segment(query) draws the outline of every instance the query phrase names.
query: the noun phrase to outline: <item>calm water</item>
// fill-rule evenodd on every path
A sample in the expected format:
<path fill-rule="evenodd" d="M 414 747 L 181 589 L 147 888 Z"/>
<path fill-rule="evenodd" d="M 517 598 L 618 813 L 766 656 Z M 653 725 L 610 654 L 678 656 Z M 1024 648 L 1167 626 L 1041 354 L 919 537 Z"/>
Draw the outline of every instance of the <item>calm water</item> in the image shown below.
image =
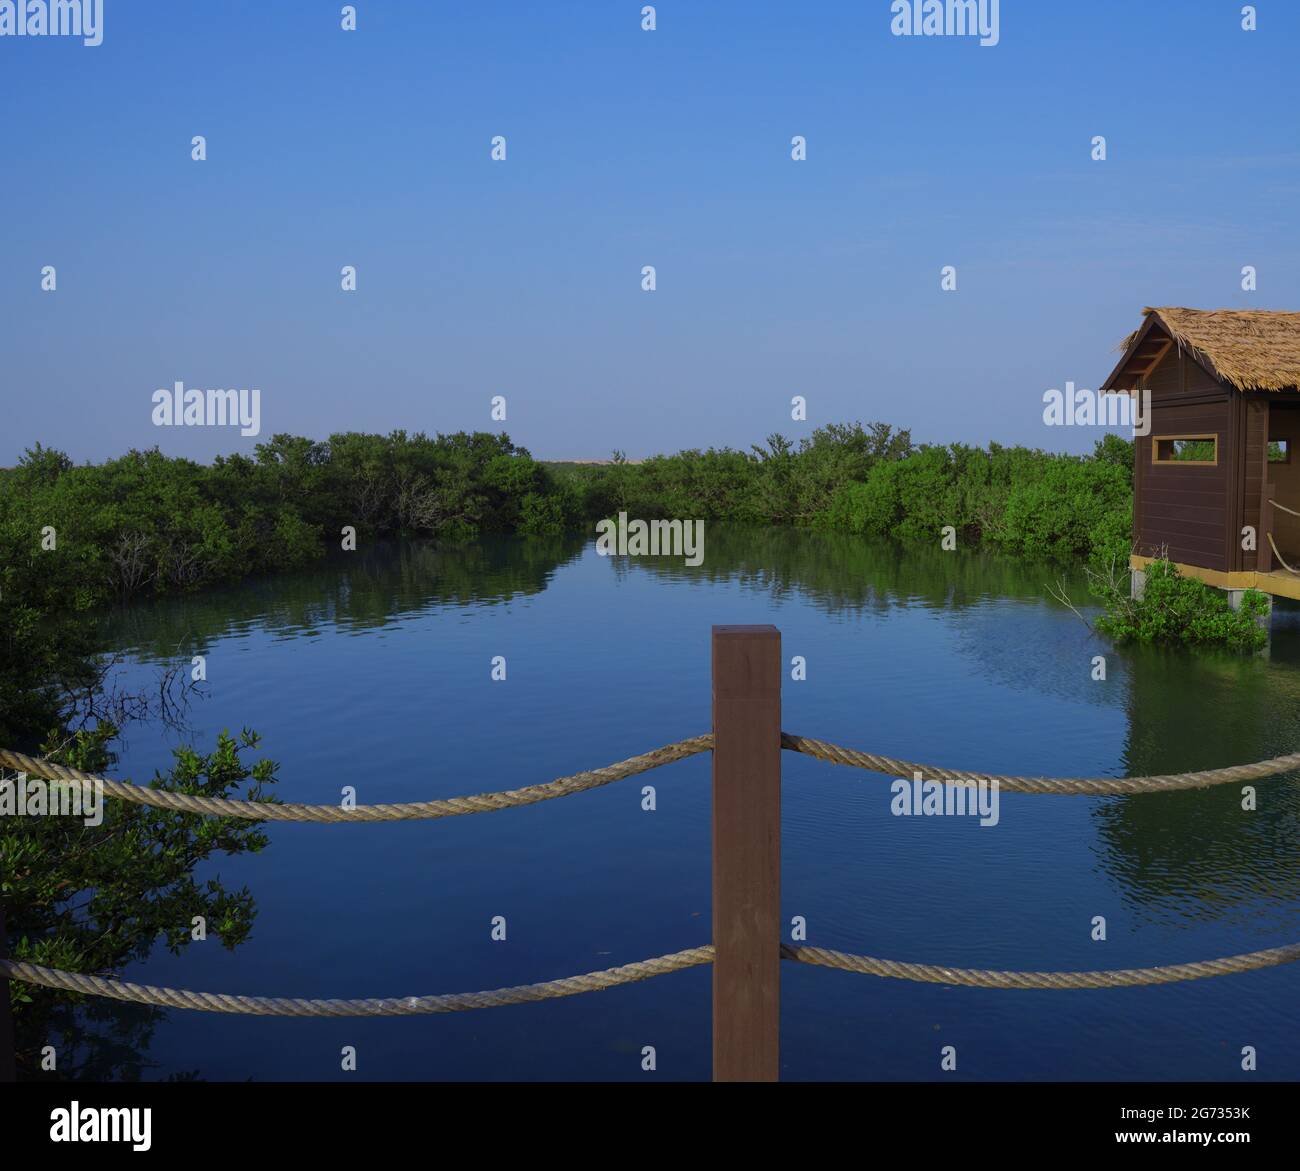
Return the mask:
<path fill-rule="evenodd" d="M 1043 591 L 1059 572 L 979 556 L 908 551 L 804 533 L 710 531 L 705 567 L 601 557 L 580 540 L 491 540 L 466 547 L 416 545 L 353 555 L 312 571 L 131 609 L 114 634 L 136 682 L 156 676 L 159 662 L 207 655 L 210 693 L 191 712 L 195 743 L 208 747 L 220 728 L 255 727 L 279 769 L 282 800 L 335 803 L 348 783 L 366 803 L 441 797 L 546 781 L 709 729 L 709 625 L 772 622 L 782 630 L 784 657 L 806 656 L 807 682 L 785 682 L 785 729 L 903 757 L 995 772 L 1117 776 L 1229 764 L 1296 750 L 1300 742 L 1300 625 L 1293 610 L 1275 614 L 1270 658 L 1245 659 L 1114 651 Z M 373 826 L 273 825 L 263 854 L 220 861 L 212 871 L 254 893 L 259 913 L 251 940 L 231 954 L 212 941 L 128 969 L 129 980 L 248 994 L 342 998 L 495 988 L 597 969 L 709 942 L 709 761 L 707 754 L 592 793 L 486 816 Z M 1142 967 L 1256 950 L 1300 939 L 1300 779 L 1260 782 L 1258 813 L 1242 813 L 1237 786 L 1189 794 L 1093 799 L 1002 794 L 1000 825 L 981 829 L 973 819 L 891 817 L 888 779 L 784 754 L 783 914 L 806 916 L 814 945 L 953 966 L 1048 969 Z M 788 1079 L 1300 1079 L 1300 965 L 1170 987 L 1072 993 L 988 991 L 916 985 L 787 964 L 782 969 L 782 1075 Z M 191 1074 L 210 1079 L 704 1079 L 710 1076 L 710 975 L 706 967 L 609 992 L 529 1006 L 398 1020 L 296 1021 L 168 1012 L 155 1024 L 145 1077 Z M 116 772 L 141 781 L 168 763 L 174 739 L 134 728 Z M 1240 1048 L 1259 1047 L 1259 1073 L 1240 1073 Z M 942 1045 L 957 1046 L 958 1072 L 939 1074 Z M 341 1046 L 358 1047 L 358 1073 L 340 1073 Z M 657 1047 L 658 1073 L 640 1072 L 641 1046 Z M 489 920 L 507 916 L 508 943 L 490 941 Z M 658 811 L 641 811 L 641 784 L 657 786 Z M 490 681 L 494 655 L 507 657 L 508 682 Z M 1105 915 L 1109 941 L 1092 942 L 1090 923 Z M 1107 655 L 1108 680 L 1092 681 L 1095 654 Z"/>

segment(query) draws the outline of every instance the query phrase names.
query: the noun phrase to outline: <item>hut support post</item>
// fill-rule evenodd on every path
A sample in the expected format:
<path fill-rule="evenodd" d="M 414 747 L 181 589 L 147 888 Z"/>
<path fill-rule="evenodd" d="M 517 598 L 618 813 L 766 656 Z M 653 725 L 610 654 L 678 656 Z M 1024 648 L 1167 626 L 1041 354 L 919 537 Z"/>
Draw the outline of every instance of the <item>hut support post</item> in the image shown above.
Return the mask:
<path fill-rule="evenodd" d="M 715 953 L 712 974 L 713 1010 L 713 1076 L 715 1081 L 776 1081 L 779 1073 L 780 879 L 781 665 L 780 632 L 771 625 L 712 627 L 713 750 L 712 797 L 712 931 Z"/>

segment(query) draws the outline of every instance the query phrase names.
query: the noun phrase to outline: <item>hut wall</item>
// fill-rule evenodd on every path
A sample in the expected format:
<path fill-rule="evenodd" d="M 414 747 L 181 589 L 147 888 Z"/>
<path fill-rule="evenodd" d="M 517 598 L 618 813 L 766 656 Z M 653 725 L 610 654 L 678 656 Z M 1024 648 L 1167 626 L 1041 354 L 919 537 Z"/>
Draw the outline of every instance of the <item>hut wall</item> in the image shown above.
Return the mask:
<path fill-rule="evenodd" d="M 1239 518 L 1245 509 L 1240 471 L 1244 453 L 1237 448 L 1244 432 L 1242 402 L 1176 346 L 1144 381 L 1151 394 L 1151 433 L 1137 438 L 1135 486 L 1135 542 L 1139 555 L 1158 556 L 1163 551 L 1173 561 L 1221 571 L 1239 568 Z M 1217 462 L 1212 466 L 1153 462 L 1153 449 L 1158 438 L 1212 436 L 1217 438 Z"/>

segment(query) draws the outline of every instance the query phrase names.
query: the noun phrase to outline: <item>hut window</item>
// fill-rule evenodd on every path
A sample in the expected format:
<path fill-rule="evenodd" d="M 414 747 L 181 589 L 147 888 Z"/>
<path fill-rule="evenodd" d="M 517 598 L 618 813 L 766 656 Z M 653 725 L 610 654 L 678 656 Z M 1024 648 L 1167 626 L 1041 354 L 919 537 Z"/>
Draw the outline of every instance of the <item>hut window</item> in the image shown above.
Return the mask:
<path fill-rule="evenodd" d="M 1153 443 L 1153 462 L 1208 465 L 1217 464 L 1217 435 L 1203 435 L 1201 436 L 1183 436 L 1155 437 Z"/>
<path fill-rule="evenodd" d="M 1268 463 L 1290 463 L 1289 439 L 1270 439 L 1268 445 Z"/>

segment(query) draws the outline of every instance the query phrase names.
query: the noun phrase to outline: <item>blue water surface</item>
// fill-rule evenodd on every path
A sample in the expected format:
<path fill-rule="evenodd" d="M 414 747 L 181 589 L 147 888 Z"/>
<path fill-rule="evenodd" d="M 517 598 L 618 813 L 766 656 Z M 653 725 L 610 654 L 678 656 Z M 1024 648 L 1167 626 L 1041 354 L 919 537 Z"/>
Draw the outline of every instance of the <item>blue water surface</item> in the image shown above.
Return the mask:
<path fill-rule="evenodd" d="M 313 570 L 131 608 L 113 626 L 126 684 L 150 680 L 163 666 L 206 655 L 207 693 L 191 707 L 189 741 L 206 750 L 221 729 L 256 728 L 286 801 L 336 803 L 350 784 L 362 803 L 407 801 L 518 787 L 607 763 L 710 729 L 709 637 L 712 623 L 775 623 L 786 659 L 805 657 L 807 681 L 784 683 L 785 729 L 908 759 L 1005 773 L 1118 776 L 1224 765 L 1296 750 L 1300 742 L 1300 640 L 1293 611 L 1275 613 L 1270 654 L 1253 658 L 1117 650 L 1046 593 L 1061 572 L 971 554 L 905 551 L 833 535 L 714 532 L 704 562 L 598 557 L 590 542 L 513 538 L 456 546 L 402 545 L 337 558 Z M 124 974 L 134 981 L 232 993 L 332 998 L 430 994 L 523 984 L 616 965 L 710 942 L 710 779 L 707 753 L 589 793 L 489 815 L 380 825 L 270 824 L 264 853 L 216 860 L 199 874 L 251 889 L 259 912 L 250 940 L 231 952 L 212 939 L 171 955 L 163 947 Z M 890 958 L 982 968 L 1085 969 L 1152 966 L 1251 951 L 1300 940 L 1300 779 L 1259 781 L 1257 811 L 1243 811 L 1241 786 L 1121 799 L 1003 794 L 996 827 L 965 818 L 891 816 L 889 778 L 783 754 L 783 916 L 806 918 L 809 944 Z M 1163 987 L 1077 992 L 980 990 L 888 980 L 787 963 L 782 966 L 781 1074 L 784 1079 L 1300 1079 L 1300 965 Z M 601 993 L 519 1007 L 399 1019 L 292 1020 L 167 1011 L 154 1027 L 145 1076 L 220 1079 L 708 1079 L 711 1071 L 710 969 L 704 967 Z M 114 773 L 142 782 L 168 765 L 176 734 L 132 727 Z M 1258 1048 L 1258 1072 L 1242 1072 L 1242 1046 Z M 957 1070 L 940 1071 L 942 1047 L 956 1047 Z M 342 1047 L 356 1047 L 357 1071 L 342 1071 Z M 505 656 L 507 680 L 491 680 L 492 657 Z M 491 939 L 493 917 L 505 916 L 507 940 Z M 1066 575 L 1071 597 L 1087 600 L 1078 575 Z M 656 810 L 642 810 L 643 785 L 656 788 Z M 643 1047 L 655 1047 L 656 1071 L 643 1071 Z"/>

